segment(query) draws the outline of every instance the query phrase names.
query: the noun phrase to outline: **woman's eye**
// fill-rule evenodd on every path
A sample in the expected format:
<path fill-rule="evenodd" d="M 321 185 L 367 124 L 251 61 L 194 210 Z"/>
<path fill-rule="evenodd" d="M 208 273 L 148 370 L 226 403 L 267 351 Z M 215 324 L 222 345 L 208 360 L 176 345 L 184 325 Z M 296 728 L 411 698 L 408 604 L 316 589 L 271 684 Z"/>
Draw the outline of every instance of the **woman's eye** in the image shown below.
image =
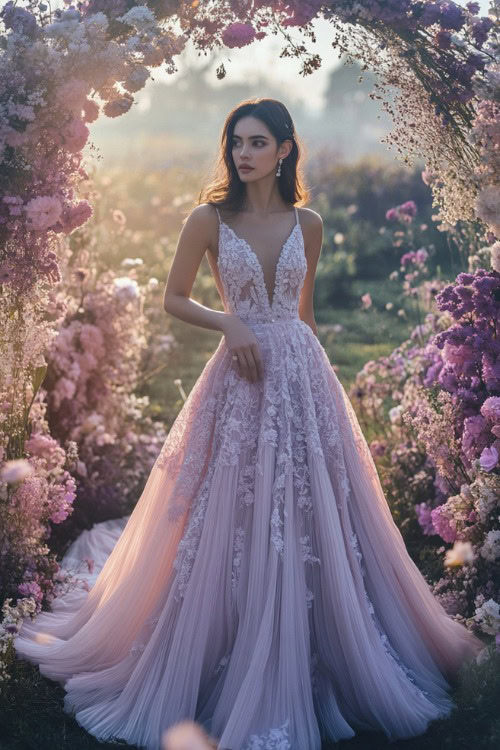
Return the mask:
<path fill-rule="evenodd" d="M 254 140 L 253 145 L 259 144 L 257 145 L 265 145 L 264 141 L 255 141 Z M 233 142 L 232 147 L 234 148 L 240 145 L 236 142 Z"/>

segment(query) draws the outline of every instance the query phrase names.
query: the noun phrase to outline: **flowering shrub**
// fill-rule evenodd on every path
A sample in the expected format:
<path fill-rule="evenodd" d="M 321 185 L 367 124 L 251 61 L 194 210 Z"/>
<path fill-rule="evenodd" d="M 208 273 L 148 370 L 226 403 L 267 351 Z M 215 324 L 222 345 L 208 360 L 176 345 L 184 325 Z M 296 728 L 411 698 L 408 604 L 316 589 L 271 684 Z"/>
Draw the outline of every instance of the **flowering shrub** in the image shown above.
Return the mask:
<path fill-rule="evenodd" d="M 68 282 L 59 295 L 54 294 L 55 304 L 65 304 L 66 311 L 57 336 L 47 353 L 48 371 L 42 389 L 47 401 L 51 434 L 62 443 L 71 441 L 77 444 L 79 456 L 75 469 L 78 485 L 78 497 L 73 518 L 61 531 L 65 537 L 74 535 L 79 526 L 123 515 L 130 511 L 142 484 L 147 477 L 166 436 L 163 424 L 145 415 L 149 402 L 147 397 L 138 397 L 135 393 L 142 366 L 142 355 L 148 344 L 147 321 L 143 313 L 147 290 L 130 276 L 119 276 L 110 270 L 98 275 L 80 265 L 72 274 L 73 282 Z"/>
<path fill-rule="evenodd" d="M 500 274 L 494 269 L 459 274 L 454 284 L 436 284 L 432 298 L 419 292 L 429 283 L 412 286 L 427 260 L 427 250 L 404 252 L 400 269 L 416 268 L 411 277 L 404 275 L 403 294 L 414 295 L 425 313 L 425 322 L 414 327 L 409 339 L 388 356 L 364 364 L 350 393 L 366 426 L 375 433 L 369 447 L 379 467 L 392 509 L 408 542 L 415 543 L 416 531 L 412 511 L 424 537 L 455 545 L 450 549 L 434 544 L 435 553 L 446 552 L 443 562 L 445 576 L 434 564 L 430 570 L 436 579 L 432 589 L 447 611 L 474 629 L 481 628 L 485 621 L 479 611 L 484 605 L 488 610 L 486 633 L 500 632 L 500 618 L 491 616 L 500 601 L 500 555 L 498 517 L 500 503 L 499 422 L 500 405 L 498 371 L 500 356 L 497 326 L 500 319 Z M 412 242 L 411 224 L 416 212 L 416 205 L 410 201 L 387 212 L 386 219 L 406 225 L 406 240 Z M 402 244 L 401 233 L 395 232 L 396 241 Z"/>

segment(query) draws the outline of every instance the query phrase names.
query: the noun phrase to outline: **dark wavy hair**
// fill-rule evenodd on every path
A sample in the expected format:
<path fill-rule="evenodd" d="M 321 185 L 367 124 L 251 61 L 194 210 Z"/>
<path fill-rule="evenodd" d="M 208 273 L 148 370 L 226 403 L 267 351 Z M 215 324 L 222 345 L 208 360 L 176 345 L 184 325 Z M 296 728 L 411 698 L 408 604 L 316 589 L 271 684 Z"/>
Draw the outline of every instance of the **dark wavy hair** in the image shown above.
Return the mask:
<path fill-rule="evenodd" d="M 250 115 L 261 120 L 276 139 L 278 146 L 287 139 L 291 140 L 293 145 L 289 154 L 282 162 L 280 175 L 277 179 L 279 191 L 284 201 L 293 205 L 303 205 L 309 201 L 309 191 L 306 186 L 299 161 L 304 148 L 296 134 L 293 122 L 285 105 L 276 99 L 259 97 L 245 100 L 234 107 L 227 116 L 222 130 L 220 151 L 208 183 L 200 191 L 197 204 L 207 203 L 225 208 L 231 211 L 242 210 L 246 188 L 245 184 L 240 178 L 232 156 L 232 146 L 234 129 L 240 118 Z"/>

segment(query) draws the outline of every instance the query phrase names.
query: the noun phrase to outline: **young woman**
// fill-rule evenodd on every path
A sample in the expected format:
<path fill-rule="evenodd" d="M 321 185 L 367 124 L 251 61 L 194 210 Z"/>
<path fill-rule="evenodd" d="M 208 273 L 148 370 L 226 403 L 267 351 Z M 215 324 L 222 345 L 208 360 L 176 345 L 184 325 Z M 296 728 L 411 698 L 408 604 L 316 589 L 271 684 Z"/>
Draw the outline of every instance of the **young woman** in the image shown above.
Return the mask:
<path fill-rule="evenodd" d="M 289 112 L 280 101 L 258 98 L 238 104 L 225 120 L 218 170 L 184 224 L 166 286 L 164 309 L 186 322 L 223 333 L 221 341 L 192 389 L 169 434 L 131 517 L 98 525 L 78 539 L 64 561 L 90 556 L 97 560 L 89 594 L 74 591 L 31 623 L 25 623 L 16 642 L 19 655 L 39 664 L 43 674 L 65 685 L 65 706 L 87 730 L 100 739 L 117 738 L 150 750 L 160 750 L 162 732 L 182 719 L 193 719 L 217 739 L 220 750 L 320 750 L 322 738 L 336 741 L 362 731 L 384 732 L 390 740 L 422 734 L 430 721 L 451 712 L 450 685 L 462 664 L 479 653 L 483 642 L 446 614 L 410 557 L 393 520 L 372 459 L 352 407 L 317 337 L 313 308 L 314 277 L 322 241 L 322 218 L 302 205 L 307 197 L 299 172 L 299 144 Z M 225 310 L 214 311 L 190 299 L 190 291 L 206 249 Z"/>

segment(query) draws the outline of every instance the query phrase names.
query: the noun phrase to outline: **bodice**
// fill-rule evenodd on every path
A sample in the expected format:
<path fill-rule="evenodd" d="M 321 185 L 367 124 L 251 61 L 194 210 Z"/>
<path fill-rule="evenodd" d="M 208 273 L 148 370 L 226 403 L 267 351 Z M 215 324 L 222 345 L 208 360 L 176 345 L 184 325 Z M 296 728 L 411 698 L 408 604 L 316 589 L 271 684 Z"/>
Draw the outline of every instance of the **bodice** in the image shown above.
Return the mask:
<path fill-rule="evenodd" d="M 239 317 L 246 322 L 267 323 L 298 318 L 299 299 L 307 269 L 302 230 L 298 217 L 297 209 L 295 208 L 296 223 L 282 247 L 278 259 L 275 270 L 274 290 L 270 301 L 264 278 L 262 266 L 257 256 L 248 242 L 236 234 L 233 229 L 221 220 L 219 212 L 219 236 L 217 265 L 225 297 L 226 311 Z"/>

